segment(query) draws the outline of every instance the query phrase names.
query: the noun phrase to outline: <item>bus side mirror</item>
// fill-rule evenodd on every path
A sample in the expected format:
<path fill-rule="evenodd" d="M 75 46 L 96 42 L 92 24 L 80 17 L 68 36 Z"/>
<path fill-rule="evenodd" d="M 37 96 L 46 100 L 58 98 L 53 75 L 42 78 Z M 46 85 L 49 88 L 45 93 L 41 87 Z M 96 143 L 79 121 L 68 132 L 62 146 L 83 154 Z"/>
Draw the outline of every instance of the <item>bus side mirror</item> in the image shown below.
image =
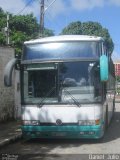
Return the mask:
<path fill-rule="evenodd" d="M 102 82 L 108 81 L 108 57 L 106 55 L 102 55 L 100 58 L 100 78 Z"/>
<path fill-rule="evenodd" d="M 8 87 L 12 86 L 12 72 L 15 65 L 17 61 L 18 60 L 14 58 L 8 62 L 5 68 L 4 73 L 4 84 L 7 88 Z"/>

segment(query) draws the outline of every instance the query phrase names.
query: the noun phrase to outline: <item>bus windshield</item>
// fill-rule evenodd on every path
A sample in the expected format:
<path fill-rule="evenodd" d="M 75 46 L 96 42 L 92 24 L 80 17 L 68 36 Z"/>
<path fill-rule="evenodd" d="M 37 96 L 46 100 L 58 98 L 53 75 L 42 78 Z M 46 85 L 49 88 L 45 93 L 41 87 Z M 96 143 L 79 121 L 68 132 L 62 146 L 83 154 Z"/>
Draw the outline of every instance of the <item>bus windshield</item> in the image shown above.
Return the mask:
<path fill-rule="evenodd" d="M 80 103 L 86 103 L 101 102 L 101 88 L 100 79 L 99 66 L 98 62 L 96 62 L 90 61 L 92 62 L 86 61 L 87 62 L 81 61 L 83 62 L 68 62 L 50 63 L 32 64 L 24 65 L 24 69 L 23 72 L 24 72 L 22 80 L 23 95 L 22 99 L 25 104 L 53 104 L 57 103 L 66 104 L 73 104 L 75 101 Z"/>
<path fill-rule="evenodd" d="M 24 49 L 23 60 L 36 60 L 38 59 L 43 61 L 46 60 L 50 60 L 48 61 L 55 59 L 53 60 L 65 59 L 88 58 L 98 58 L 99 55 L 98 50 L 98 42 L 90 41 L 82 41 L 78 42 L 58 42 L 54 43 L 52 42 L 48 43 L 44 43 L 40 44 L 39 43 L 35 44 L 28 44 L 24 46 Z"/>

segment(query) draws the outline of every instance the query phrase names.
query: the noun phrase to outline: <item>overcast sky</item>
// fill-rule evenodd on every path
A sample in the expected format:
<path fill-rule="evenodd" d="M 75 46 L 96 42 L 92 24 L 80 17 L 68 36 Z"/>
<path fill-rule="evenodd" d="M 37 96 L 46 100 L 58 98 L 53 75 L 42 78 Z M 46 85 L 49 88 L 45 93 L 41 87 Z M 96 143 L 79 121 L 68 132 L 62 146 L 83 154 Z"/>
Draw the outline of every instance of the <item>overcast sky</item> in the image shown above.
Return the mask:
<path fill-rule="evenodd" d="M 45 27 L 46 27 L 53 30 L 55 34 L 59 34 L 63 28 L 69 24 L 69 23 L 77 21 L 85 22 L 89 21 L 98 22 L 104 27 L 107 28 L 113 40 L 115 47 L 113 55 L 114 60 L 115 59 L 120 59 L 120 0 L 56 0 L 51 7 L 48 8 L 45 13 Z M 42 0 L 0 0 L 0 7 L 4 10 L 14 14 L 21 14 L 34 13 L 38 20 L 39 22 L 40 12 L 40 1 Z M 54 0 L 45 0 L 45 6 L 47 7 Z"/>

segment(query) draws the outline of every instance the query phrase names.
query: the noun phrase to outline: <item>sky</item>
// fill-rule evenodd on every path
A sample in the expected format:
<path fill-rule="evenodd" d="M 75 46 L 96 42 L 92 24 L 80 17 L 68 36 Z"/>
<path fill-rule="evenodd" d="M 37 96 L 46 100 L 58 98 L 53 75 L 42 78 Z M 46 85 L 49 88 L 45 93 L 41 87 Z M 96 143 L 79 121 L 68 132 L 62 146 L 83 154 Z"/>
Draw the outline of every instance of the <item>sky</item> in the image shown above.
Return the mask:
<path fill-rule="evenodd" d="M 114 44 L 114 50 L 112 56 L 113 60 L 120 60 L 120 0 L 55 0 L 44 0 L 45 2 L 45 16 L 44 23 L 46 28 L 51 29 L 53 30 L 56 35 L 57 35 L 61 32 L 63 28 L 69 24 L 69 23 L 79 21 L 84 22 L 91 21 L 101 23 L 102 27 L 108 29 L 109 32 Z M 41 0 L 0 0 L 0 6 L 4 11 L 9 12 L 15 15 L 26 14 L 30 13 L 32 12 L 39 22 L 40 16 L 40 4 Z M 48 6 L 53 2 L 54 2 L 50 7 Z"/>

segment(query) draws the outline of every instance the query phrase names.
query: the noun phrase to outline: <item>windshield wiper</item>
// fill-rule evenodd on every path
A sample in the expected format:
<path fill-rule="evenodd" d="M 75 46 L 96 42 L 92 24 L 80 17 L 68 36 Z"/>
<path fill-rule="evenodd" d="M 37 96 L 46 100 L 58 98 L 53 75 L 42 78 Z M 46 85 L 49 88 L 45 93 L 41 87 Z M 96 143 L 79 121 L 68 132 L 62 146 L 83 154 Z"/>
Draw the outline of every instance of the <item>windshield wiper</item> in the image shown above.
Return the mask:
<path fill-rule="evenodd" d="M 74 104 L 76 104 L 79 108 L 81 105 L 75 97 L 65 88 L 64 87 L 64 91 L 68 93 L 71 98 L 74 102 Z"/>
<path fill-rule="evenodd" d="M 54 87 L 45 95 L 44 99 L 43 97 L 42 99 L 38 105 L 38 107 L 42 107 L 44 103 L 43 103 L 48 97 L 49 96 L 52 94 L 56 87 Z"/>

